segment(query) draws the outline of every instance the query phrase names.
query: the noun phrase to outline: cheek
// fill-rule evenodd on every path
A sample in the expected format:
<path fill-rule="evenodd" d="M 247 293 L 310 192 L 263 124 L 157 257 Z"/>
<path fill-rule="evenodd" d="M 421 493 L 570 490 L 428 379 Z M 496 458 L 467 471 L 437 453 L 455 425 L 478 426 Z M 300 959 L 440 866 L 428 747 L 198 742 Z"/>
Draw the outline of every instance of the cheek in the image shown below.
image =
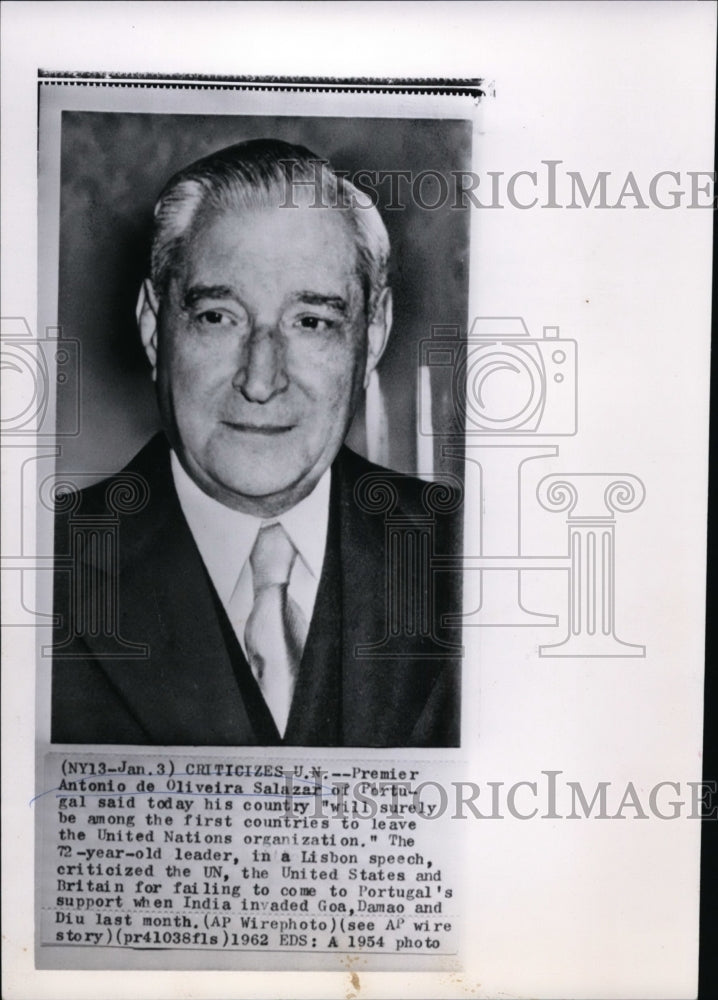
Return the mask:
<path fill-rule="evenodd" d="M 362 386 L 365 361 L 365 354 L 357 347 L 344 343 L 333 345 L 323 345 L 313 348 L 290 349 L 287 358 L 287 365 L 290 381 L 305 391 L 319 407 L 324 404 L 327 415 L 345 409 L 353 400 L 358 388 Z"/>
<path fill-rule="evenodd" d="M 332 429 L 336 428 L 337 433 L 342 432 L 347 414 L 353 409 L 356 394 L 355 389 L 356 384 L 351 372 L 344 369 L 333 370 L 325 368 L 308 389 L 308 393 L 313 398 L 315 419 L 319 423 Z"/>
<path fill-rule="evenodd" d="M 201 396 L 210 388 L 222 383 L 225 378 L 226 360 L 226 352 L 193 342 L 189 337 L 173 344 L 167 358 L 167 370 L 172 390 L 185 396 Z"/>

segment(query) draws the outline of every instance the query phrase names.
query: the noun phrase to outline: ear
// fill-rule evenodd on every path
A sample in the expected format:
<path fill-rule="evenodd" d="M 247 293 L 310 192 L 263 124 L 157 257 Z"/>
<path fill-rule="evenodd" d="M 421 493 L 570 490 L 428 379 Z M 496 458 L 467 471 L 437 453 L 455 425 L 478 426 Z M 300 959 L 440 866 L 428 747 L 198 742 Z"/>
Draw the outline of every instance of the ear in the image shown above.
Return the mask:
<path fill-rule="evenodd" d="M 136 308 L 136 316 L 142 342 L 144 349 L 152 368 L 152 378 L 156 380 L 157 361 L 159 301 L 150 280 L 146 278 L 141 287 Z"/>
<path fill-rule="evenodd" d="M 367 342 L 368 348 L 364 382 L 364 389 L 368 386 L 370 377 L 384 352 L 392 325 L 393 303 L 391 289 L 387 287 L 381 293 L 375 307 L 374 312 L 367 329 Z"/>

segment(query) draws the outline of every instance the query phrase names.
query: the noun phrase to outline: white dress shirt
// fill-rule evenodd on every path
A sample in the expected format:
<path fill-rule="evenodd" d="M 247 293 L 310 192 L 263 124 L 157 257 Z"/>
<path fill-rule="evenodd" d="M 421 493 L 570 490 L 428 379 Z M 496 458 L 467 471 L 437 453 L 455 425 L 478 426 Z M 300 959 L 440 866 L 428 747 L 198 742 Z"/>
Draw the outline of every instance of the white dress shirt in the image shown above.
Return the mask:
<path fill-rule="evenodd" d="M 325 552 L 329 510 L 330 470 L 325 472 L 311 493 L 290 510 L 276 517 L 263 519 L 229 508 L 206 494 L 185 472 L 173 450 L 171 456 L 172 475 L 181 507 L 213 584 L 230 620 L 236 635 L 246 656 L 244 630 L 254 602 L 252 575 L 249 557 L 258 533 L 263 525 L 281 523 L 297 551 L 289 582 L 288 593 L 302 611 L 308 625 L 312 618 Z"/>

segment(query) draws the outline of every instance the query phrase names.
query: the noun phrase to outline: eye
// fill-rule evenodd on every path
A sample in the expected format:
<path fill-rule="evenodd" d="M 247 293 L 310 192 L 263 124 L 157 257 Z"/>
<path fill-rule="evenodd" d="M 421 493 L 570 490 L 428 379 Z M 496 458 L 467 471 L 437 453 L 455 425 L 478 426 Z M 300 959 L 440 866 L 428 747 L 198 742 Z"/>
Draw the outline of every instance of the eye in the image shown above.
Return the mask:
<path fill-rule="evenodd" d="M 206 310 L 197 315 L 196 321 L 202 325 L 212 327 L 218 327 L 231 325 L 233 321 L 229 315 L 218 310 Z"/>
<path fill-rule="evenodd" d="M 312 332 L 329 332 L 337 328 L 337 322 L 331 319 L 313 314 L 305 314 L 296 318 L 295 323 L 300 329 Z"/>

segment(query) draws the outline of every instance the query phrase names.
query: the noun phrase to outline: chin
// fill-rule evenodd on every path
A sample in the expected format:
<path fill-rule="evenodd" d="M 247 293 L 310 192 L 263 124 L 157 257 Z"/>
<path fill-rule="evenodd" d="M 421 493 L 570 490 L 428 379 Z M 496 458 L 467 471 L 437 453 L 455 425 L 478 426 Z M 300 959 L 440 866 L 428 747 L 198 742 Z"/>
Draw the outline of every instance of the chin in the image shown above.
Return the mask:
<path fill-rule="evenodd" d="M 296 476 L 292 476 L 285 463 L 282 470 L 284 474 L 281 478 L 270 474 L 264 476 L 256 461 L 252 470 L 255 474 L 247 476 L 247 465 L 242 470 L 242 474 L 235 476 L 227 475 L 227 467 L 210 469 L 211 478 L 218 490 L 224 493 L 226 498 L 237 497 L 240 501 L 243 497 L 251 501 L 274 500 L 292 496 L 296 488 L 301 487 L 304 477 L 302 470 L 297 470 Z"/>
<path fill-rule="evenodd" d="M 259 501 L 266 500 L 280 499 L 287 494 L 290 494 L 293 488 L 293 484 L 283 482 L 254 480 L 250 482 L 226 482 L 221 485 L 228 496 L 235 496 L 239 499 L 245 498 L 249 500 L 255 500 Z"/>
<path fill-rule="evenodd" d="M 267 501 L 270 505 L 288 503 L 292 505 L 300 500 L 314 488 L 326 466 L 309 455 L 298 456 L 296 448 L 268 448 L 264 441 L 263 447 L 213 448 L 201 464 L 205 484 L 204 489 L 226 504 L 232 505 L 232 499 L 236 498 L 240 506 L 242 500 L 261 503 Z M 303 462 L 296 461 L 301 457 Z"/>

